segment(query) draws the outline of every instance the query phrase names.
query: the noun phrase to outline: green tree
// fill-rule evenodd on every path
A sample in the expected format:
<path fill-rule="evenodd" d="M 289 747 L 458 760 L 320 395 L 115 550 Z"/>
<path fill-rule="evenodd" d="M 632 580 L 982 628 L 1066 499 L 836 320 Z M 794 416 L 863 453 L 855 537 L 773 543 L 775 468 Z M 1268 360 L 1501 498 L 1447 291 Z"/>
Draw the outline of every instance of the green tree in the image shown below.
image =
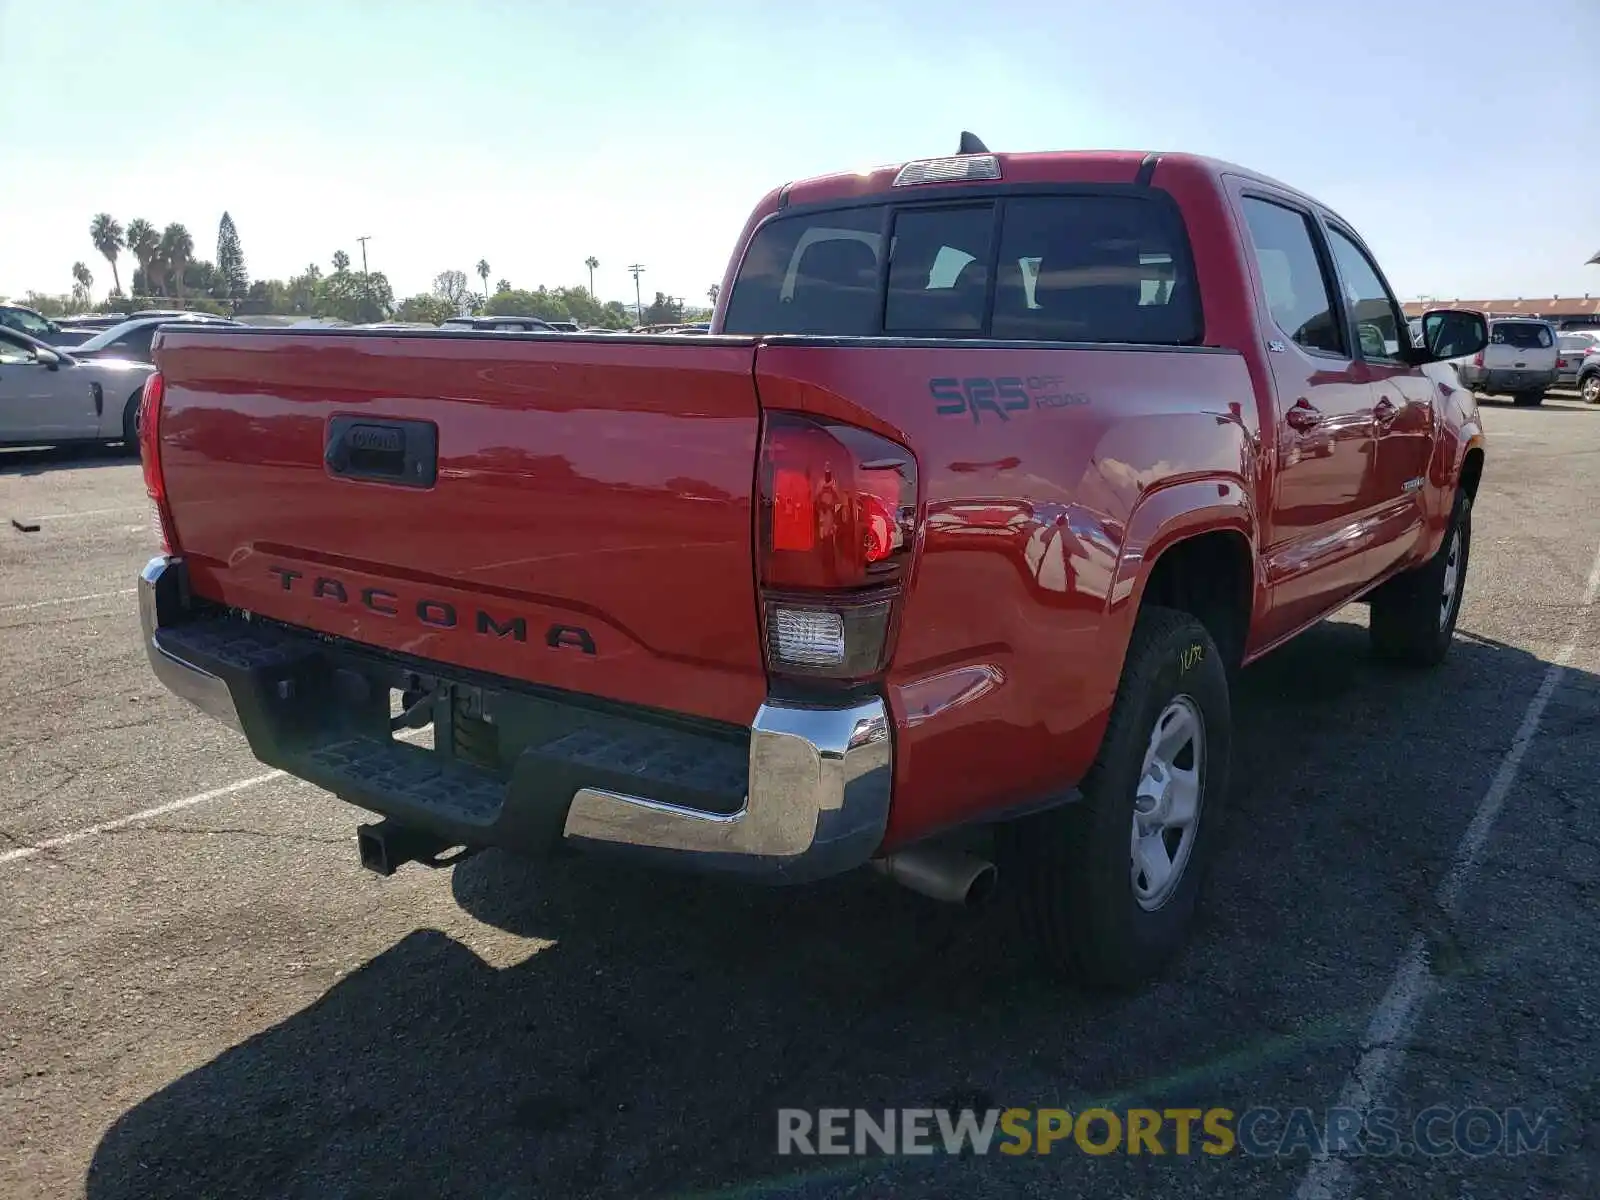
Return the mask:
<path fill-rule="evenodd" d="M 336 250 L 332 257 L 332 264 L 335 272 L 347 272 L 350 265 L 350 259 L 347 253 L 342 250 Z"/>
<path fill-rule="evenodd" d="M 237 309 L 239 313 L 248 314 L 291 313 L 288 286 L 281 280 L 271 279 L 267 280 L 257 280 L 251 283 Z"/>
<path fill-rule="evenodd" d="M 204 295 L 209 294 L 226 295 L 224 283 L 218 270 L 210 260 L 197 259 L 186 264 L 181 276 L 183 287 L 187 292 Z"/>
<path fill-rule="evenodd" d="M 157 263 L 160 247 L 160 235 L 150 222 L 142 218 L 136 218 L 128 223 L 125 237 L 126 247 L 135 257 L 144 276 L 143 292 L 153 291 L 159 281 Z M 135 295 L 141 292 L 140 281 L 136 278 L 134 282 Z"/>
<path fill-rule="evenodd" d="M 374 272 L 365 275 L 344 270 L 337 270 L 320 282 L 317 313 L 353 323 L 365 323 L 386 319 L 394 304 L 392 286 L 382 272 Z"/>
<path fill-rule="evenodd" d="M 185 270 L 193 256 L 193 239 L 183 224 L 174 222 L 168 225 L 162 234 L 159 252 L 162 260 L 163 272 L 176 282 L 176 292 L 180 301 L 184 295 L 183 279 Z"/>
<path fill-rule="evenodd" d="M 459 313 L 468 294 L 468 278 L 465 272 L 455 269 L 439 272 L 433 282 L 432 293 L 451 304 L 452 314 Z"/>
<path fill-rule="evenodd" d="M 599 261 L 596 257 L 591 255 L 585 259 L 585 266 L 587 267 L 589 280 L 588 285 L 588 290 L 591 296 L 594 294 L 594 273 L 600 265 Z"/>
<path fill-rule="evenodd" d="M 491 272 L 491 268 L 486 259 L 481 258 L 478 262 L 475 269 L 482 281 L 485 298 L 487 300 L 488 278 Z"/>
<path fill-rule="evenodd" d="M 652 303 L 644 309 L 642 324 L 649 325 L 670 324 L 681 323 L 683 319 L 683 306 L 681 301 L 658 291 Z"/>
<path fill-rule="evenodd" d="M 216 263 L 218 290 L 223 296 L 244 297 L 249 289 L 249 281 L 238 233 L 229 213 L 225 210 L 219 224 Z"/>
<path fill-rule="evenodd" d="M 67 305 L 61 296 L 49 295 L 30 290 L 22 298 L 22 304 L 37 311 L 47 317 L 56 317 L 67 315 Z"/>
<path fill-rule="evenodd" d="M 412 322 L 424 322 L 437 325 L 456 315 L 456 311 L 440 296 L 429 294 L 418 294 L 402 300 L 396 308 L 394 314 L 396 320 Z"/>
<path fill-rule="evenodd" d="M 322 273 L 318 265 L 312 262 L 301 274 L 291 277 L 286 286 L 286 313 L 297 315 L 313 315 L 317 310 Z"/>
<path fill-rule="evenodd" d="M 110 263 L 113 273 L 115 293 L 121 294 L 120 279 L 117 262 L 118 256 L 125 245 L 125 237 L 123 227 L 110 214 L 102 212 L 96 215 L 91 222 L 91 238 L 96 249 Z"/>
<path fill-rule="evenodd" d="M 496 293 L 508 291 L 512 290 L 512 284 L 507 280 L 502 278 L 496 282 Z"/>

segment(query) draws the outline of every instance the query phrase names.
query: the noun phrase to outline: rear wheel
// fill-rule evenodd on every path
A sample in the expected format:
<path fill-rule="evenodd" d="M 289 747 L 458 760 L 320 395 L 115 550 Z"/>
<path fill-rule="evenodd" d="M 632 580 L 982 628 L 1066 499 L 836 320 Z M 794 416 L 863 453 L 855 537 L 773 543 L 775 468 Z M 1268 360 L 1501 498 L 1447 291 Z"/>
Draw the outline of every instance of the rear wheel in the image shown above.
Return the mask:
<path fill-rule="evenodd" d="M 1513 406 L 1526 407 L 1541 406 L 1544 400 L 1546 393 L 1544 389 L 1537 389 L 1516 393 L 1513 397 Z"/>
<path fill-rule="evenodd" d="M 1471 533 L 1471 502 L 1464 492 L 1458 492 L 1442 545 L 1430 560 L 1384 585 L 1371 596 L 1369 629 L 1371 643 L 1378 656 L 1419 667 L 1439 664 L 1447 654 L 1459 614 L 1469 560 Z"/>
<path fill-rule="evenodd" d="M 1600 371 L 1588 375 L 1581 381 L 1579 387 L 1580 395 L 1584 402 L 1591 404 L 1600 404 Z"/>
<path fill-rule="evenodd" d="M 1231 715 L 1227 674 L 1222 658 L 1205 627 L 1187 613 L 1148 605 L 1139 616 L 1100 752 L 1081 785 L 1080 801 L 1007 824 L 1000 829 L 1001 881 L 1014 878 L 1026 929 L 1050 967 L 1088 986 L 1123 989 L 1137 986 L 1154 977 L 1187 940 L 1227 787 L 1231 741 Z"/>
<path fill-rule="evenodd" d="M 136 454 L 140 451 L 138 445 L 140 413 L 143 392 L 142 388 L 131 395 L 125 405 L 122 424 L 122 438 L 126 452 Z"/>

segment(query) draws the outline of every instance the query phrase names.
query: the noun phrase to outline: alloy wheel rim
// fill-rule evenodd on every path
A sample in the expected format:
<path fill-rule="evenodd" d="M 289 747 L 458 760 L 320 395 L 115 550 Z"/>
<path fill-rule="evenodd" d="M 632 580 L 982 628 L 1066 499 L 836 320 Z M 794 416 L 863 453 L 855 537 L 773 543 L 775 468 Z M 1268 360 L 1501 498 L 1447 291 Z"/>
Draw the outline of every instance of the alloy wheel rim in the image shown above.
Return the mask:
<path fill-rule="evenodd" d="M 1439 627 L 1441 631 L 1448 627 L 1453 612 L 1459 589 L 1461 558 L 1461 538 L 1460 529 L 1452 530 L 1445 566 L 1439 614 Z"/>
<path fill-rule="evenodd" d="M 1164 905 L 1178 888 L 1192 855 L 1203 799 L 1205 759 L 1205 723 L 1199 707 L 1189 695 L 1179 695 L 1166 706 L 1153 725 L 1134 799 L 1130 846 L 1130 876 L 1135 899 L 1144 911 L 1155 911 Z"/>

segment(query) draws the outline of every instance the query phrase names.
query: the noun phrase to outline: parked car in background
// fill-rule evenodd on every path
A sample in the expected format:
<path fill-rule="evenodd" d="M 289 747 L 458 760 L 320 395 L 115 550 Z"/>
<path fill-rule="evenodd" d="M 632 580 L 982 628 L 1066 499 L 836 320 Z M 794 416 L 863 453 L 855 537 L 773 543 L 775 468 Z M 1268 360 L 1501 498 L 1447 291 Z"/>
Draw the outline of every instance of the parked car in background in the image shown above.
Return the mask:
<path fill-rule="evenodd" d="M 519 332 L 542 333 L 557 332 L 550 323 L 536 317 L 512 315 L 449 318 L 439 326 L 445 330 L 489 332 Z"/>
<path fill-rule="evenodd" d="M 1580 397 L 1588 404 L 1600 404 L 1600 347 L 1583 356 L 1580 361 L 1575 381 Z"/>
<path fill-rule="evenodd" d="M 579 323 L 572 321 L 547 321 L 546 324 L 553 330 L 557 332 L 564 332 L 575 333 L 580 332 L 580 327 Z"/>
<path fill-rule="evenodd" d="M 74 353 L 9 328 L 0 328 L 0 444 L 53 444 L 84 441 L 123 442 L 132 448 L 136 445 L 139 407 L 145 381 L 154 371 L 153 365 L 125 360 L 90 361 L 78 359 Z"/>
<path fill-rule="evenodd" d="M 1547 319 L 1518 318 L 1491 318 L 1489 325 L 1490 343 L 1469 360 L 1458 364 L 1458 374 L 1463 384 L 1475 392 L 1511 394 L 1515 406 L 1535 406 L 1542 404 L 1547 389 L 1555 384 L 1557 373 L 1556 330 Z"/>
<path fill-rule="evenodd" d="M 124 359 L 144 363 L 152 363 L 151 342 L 156 332 L 162 327 L 175 324 L 203 324 L 238 325 L 242 323 L 232 319 L 196 313 L 186 313 L 176 316 L 167 315 L 134 318 L 97 333 L 72 349 L 75 359 Z"/>
<path fill-rule="evenodd" d="M 1600 330 L 1575 330 L 1558 333 L 1557 340 L 1558 361 L 1555 387 L 1577 388 L 1579 370 L 1585 357 L 1600 353 Z"/>
<path fill-rule="evenodd" d="M 129 313 L 93 313 L 60 317 L 57 322 L 63 329 L 85 331 L 86 335 L 94 331 L 109 328 L 130 318 Z"/>
<path fill-rule="evenodd" d="M 64 326 L 30 307 L 12 304 L 0 304 L 0 327 L 17 331 L 50 345 L 65 345 L 76 344 L 91 335 L 91 330 L 75 330 Z"/>

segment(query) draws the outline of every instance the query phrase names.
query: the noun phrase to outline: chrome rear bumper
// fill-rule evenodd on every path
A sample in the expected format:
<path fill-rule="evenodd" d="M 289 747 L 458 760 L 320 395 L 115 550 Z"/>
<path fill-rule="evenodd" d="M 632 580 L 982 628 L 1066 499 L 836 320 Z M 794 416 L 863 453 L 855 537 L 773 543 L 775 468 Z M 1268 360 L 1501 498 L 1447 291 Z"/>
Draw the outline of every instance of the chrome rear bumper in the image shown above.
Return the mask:
<path fill-rule="evenodd" d="M 667 801 L 613 771 L 573 785 L 574 768 L 540 769 L 545 746 L 532 748 L 500 775 L 388 737 L 362 713 L 356 726 L 345 710 L 316 711 L 337 689 L 315 685 L 320 673 L 363 671 L 362 647 L 344 653 L 309 635 L 259 630 L 259 623 L 210 614 L 197 624 L 182 558 L 160 557 L 145 565 L 139 583 L 141 623 L 151 669 L 168 689 L 219 721 L 245 734 L 258 758 L 368 809 L 470 846 L 496 845 L 526 853 L 544 852 L 551 838 L 577 846 L 633 852 L 693 870 L 731 873 L 776 882 L 797 882 L 837 874 L 868 862 L 883 841 L 891 800 L 892 740 L 888 710 L 878 696 L 831 708 L 768 700 L 750 723 L 743 803 L 717 812 Z M 727 753 L 726 739 L 694 745 L 698 734 L 675 731 L 674 753 Z M 371 674 L 381 689 L 383 667 L 374 661 Z M 430 786 L 399 786 L 410 774 Z M 458 803 L 451 794 L 472 796 L 472 804 Z"/>

